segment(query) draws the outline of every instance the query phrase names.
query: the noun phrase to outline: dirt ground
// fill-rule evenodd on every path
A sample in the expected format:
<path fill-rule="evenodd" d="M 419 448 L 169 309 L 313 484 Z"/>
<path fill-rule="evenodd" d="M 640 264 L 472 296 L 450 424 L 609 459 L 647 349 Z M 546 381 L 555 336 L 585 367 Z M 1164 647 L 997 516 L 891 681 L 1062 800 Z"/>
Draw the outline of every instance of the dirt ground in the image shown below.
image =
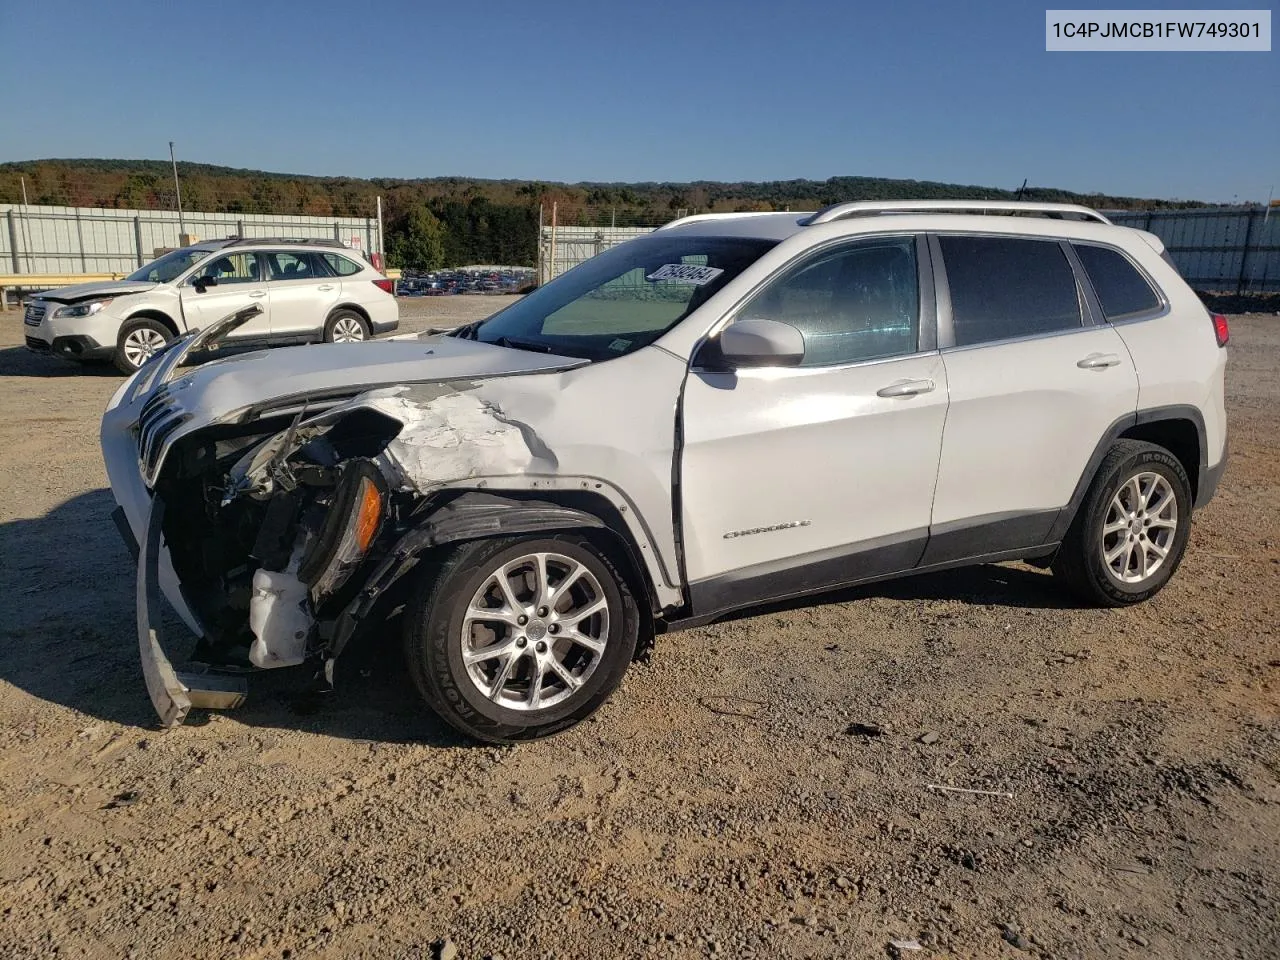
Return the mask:
<path fill-rule="evenodd" d="M 96 440 L 99 413 L 120 379 L 106 370 L 86 373 L 24 351 L 19 314 L 0 315 L 0 919 L 0 957 L 192 958 L 381 957 L 838 957 L 1277 958 L 1280 941 L 1280 315 L 1234 316 L 1229 379 L 1231 464 L 1216 500 L 1197 517 L 1187 559 L 1169 587 L 1149 604 L 1123 611 L 1075 609 L 1044 573 L 1018 565 L 991 566 L 859 590 L 663 638 L 597 718 L 552 740 L 505 750 L 464 744 L 416 704 L 390 636 L 348 663 L 341 690 L 316 701 L 264 683 L 244 708 L 164 733 L 155 728 L 137 664 L 131 563 L 108 518 L 111 502 Z M 406 329 L 485 314 L 494 298 L 405 301 Z M 992 793 L 939 792 L 937 784 Z"/>

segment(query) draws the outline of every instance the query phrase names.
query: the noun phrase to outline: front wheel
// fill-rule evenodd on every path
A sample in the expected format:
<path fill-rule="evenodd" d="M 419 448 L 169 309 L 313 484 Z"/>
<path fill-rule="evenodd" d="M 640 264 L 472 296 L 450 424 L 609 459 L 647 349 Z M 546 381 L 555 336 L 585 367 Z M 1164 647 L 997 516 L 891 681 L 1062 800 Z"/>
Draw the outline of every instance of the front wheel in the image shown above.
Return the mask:
<path fill-rule="evenodd" d="M 1147 600 L 1167 583 L 1181 562 L 1190 533 L 1192 498 L 1190 483 L 1181 462 L 1165 449 L 1154 444 L 1122 439 L 1107 453 L 1051 567 L 1081 599 L 1094 605 L 1119 607 Z"/>
<path fill-rule="evenodd" d="M 134 373 L 149 359 L 164 348 L 173 335 L 165 324 L 153 318 L 143 318 L 130 321 L 122 327 L 118 338 L 117 347 L 113 355 L 113 361 L 118 370 L 127 375 Z"/>
<path fill-rule="evenodd" d="M 545 737 L 574 725 L 595 712 L 618 686 L 635 652 L 641 620 L 632 593 L 614 561 L 587 538 L 566 534 L 550 537 L 521 537 L 474 541 L 455 546 L 435 568 L 425 570 L 406 616 L 405 649 L 409 671 L 422 697 L 447 722 L 467 735 L 490 742 L 508 743 Z"/>

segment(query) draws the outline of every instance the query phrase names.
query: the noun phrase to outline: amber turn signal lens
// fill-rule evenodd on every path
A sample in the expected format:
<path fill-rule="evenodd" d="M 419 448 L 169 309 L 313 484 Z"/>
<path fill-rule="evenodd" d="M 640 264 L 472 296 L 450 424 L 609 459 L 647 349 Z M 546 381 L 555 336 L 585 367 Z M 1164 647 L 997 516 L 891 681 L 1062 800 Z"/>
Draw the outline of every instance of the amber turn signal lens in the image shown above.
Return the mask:
<path fill-rule="evenodd" d="M 367 551 L 377 531 L 382 511 L 382 502 L 380 494 L 374 484 L 367 479 L 362 482 L 362 488 L 355 532 L 356 541 L 360 554 Z"/>

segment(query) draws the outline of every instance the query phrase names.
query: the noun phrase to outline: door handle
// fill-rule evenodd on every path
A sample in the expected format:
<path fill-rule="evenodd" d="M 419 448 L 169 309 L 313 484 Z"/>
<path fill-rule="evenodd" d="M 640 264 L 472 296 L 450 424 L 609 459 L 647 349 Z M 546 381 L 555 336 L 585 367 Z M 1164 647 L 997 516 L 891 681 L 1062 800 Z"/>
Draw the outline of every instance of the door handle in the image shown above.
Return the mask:
<path fill-rule="evenodd" d="M 266 295 L 265 291 L 252 291 L 247 294 L 251 298 L 258 299 L 262 298 Z"/>
<path fill-rule="evenodd" d="M 317 287 L 318 291 L 329 291 L 335 288 L 330 284 L 324 284 Z"/>
<path fill-rule="evenodd" d="M 896 382 L 877 390 L 877 396 L 888 398 L 913 396 L 933 391 L 935 384 L 930 378 L 921 380 L 905 380 Z"/>
<path fill-rule="evenodd" d="M 1079 368 L 1099 370 L 1119 365 L 1121 361 L 1118 355 L 1114 354 L 1093 353 L 1076 362 Z"/>

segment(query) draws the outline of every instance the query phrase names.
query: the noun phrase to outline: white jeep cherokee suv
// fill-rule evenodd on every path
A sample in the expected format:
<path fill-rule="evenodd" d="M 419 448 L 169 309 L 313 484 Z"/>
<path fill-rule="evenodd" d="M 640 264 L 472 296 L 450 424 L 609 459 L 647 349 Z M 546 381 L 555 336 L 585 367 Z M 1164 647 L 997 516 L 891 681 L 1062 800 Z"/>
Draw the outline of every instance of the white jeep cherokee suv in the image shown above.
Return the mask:
<path fill-rule="evenodd" d="M 402 605 L 407 667 L 426 702 L 455 727 L 482 740 L 513 741 L 554 733 L 593 713 L 618 685 L 639 643 L 740 609 L 853 584 L 974 563 L 1023 560 L 1051 568 L 1084 603 L 1122 606 L 1147 599 L 1172 577 L 1187 544 L 1193 509 L 1211 498 L 1225 465 L 1225 320 L 1210 315 L 1149 234 L 1117 226 L 1087 208 L 1061 205 L 914 202 L 841 204 L 818 213 L 693 216 L 600 254 L 487 320 L 442 335 L 259 353 L 183 368 L 184 359 L 250 318 L 248 309 L 158 355 L 117 391 L 102 421 L 102 442 L 122 533 L 138 555 L 138 630 L 148 689 L 165 723 L 179 722 L 191 706 L 230 707 L 244 699 L 247 669 L 312 664 L 314 683 L 332 683 L 344 647 Z M 162 594 L 199 637 L 190 665 L 172 667 L 160 635 Z"/>
<path fill-rule="evenodd" d="M 30 300 L 23 315 L 27 348 L 77 361 L 109 359 L 124 373 L 131 373 L 175 336 L 200 329 L 229 313 L 254 303 L 262 306 L 260 313 L 231 334 L 243 345 L 362 340 L 398 327 L 398 312 L 393 283 L 360 256 L 337 241 L 257 238 L 235 238 L 204 242 L 170 252 L 120 281 L 95 282 L 52 290 Z"/>

